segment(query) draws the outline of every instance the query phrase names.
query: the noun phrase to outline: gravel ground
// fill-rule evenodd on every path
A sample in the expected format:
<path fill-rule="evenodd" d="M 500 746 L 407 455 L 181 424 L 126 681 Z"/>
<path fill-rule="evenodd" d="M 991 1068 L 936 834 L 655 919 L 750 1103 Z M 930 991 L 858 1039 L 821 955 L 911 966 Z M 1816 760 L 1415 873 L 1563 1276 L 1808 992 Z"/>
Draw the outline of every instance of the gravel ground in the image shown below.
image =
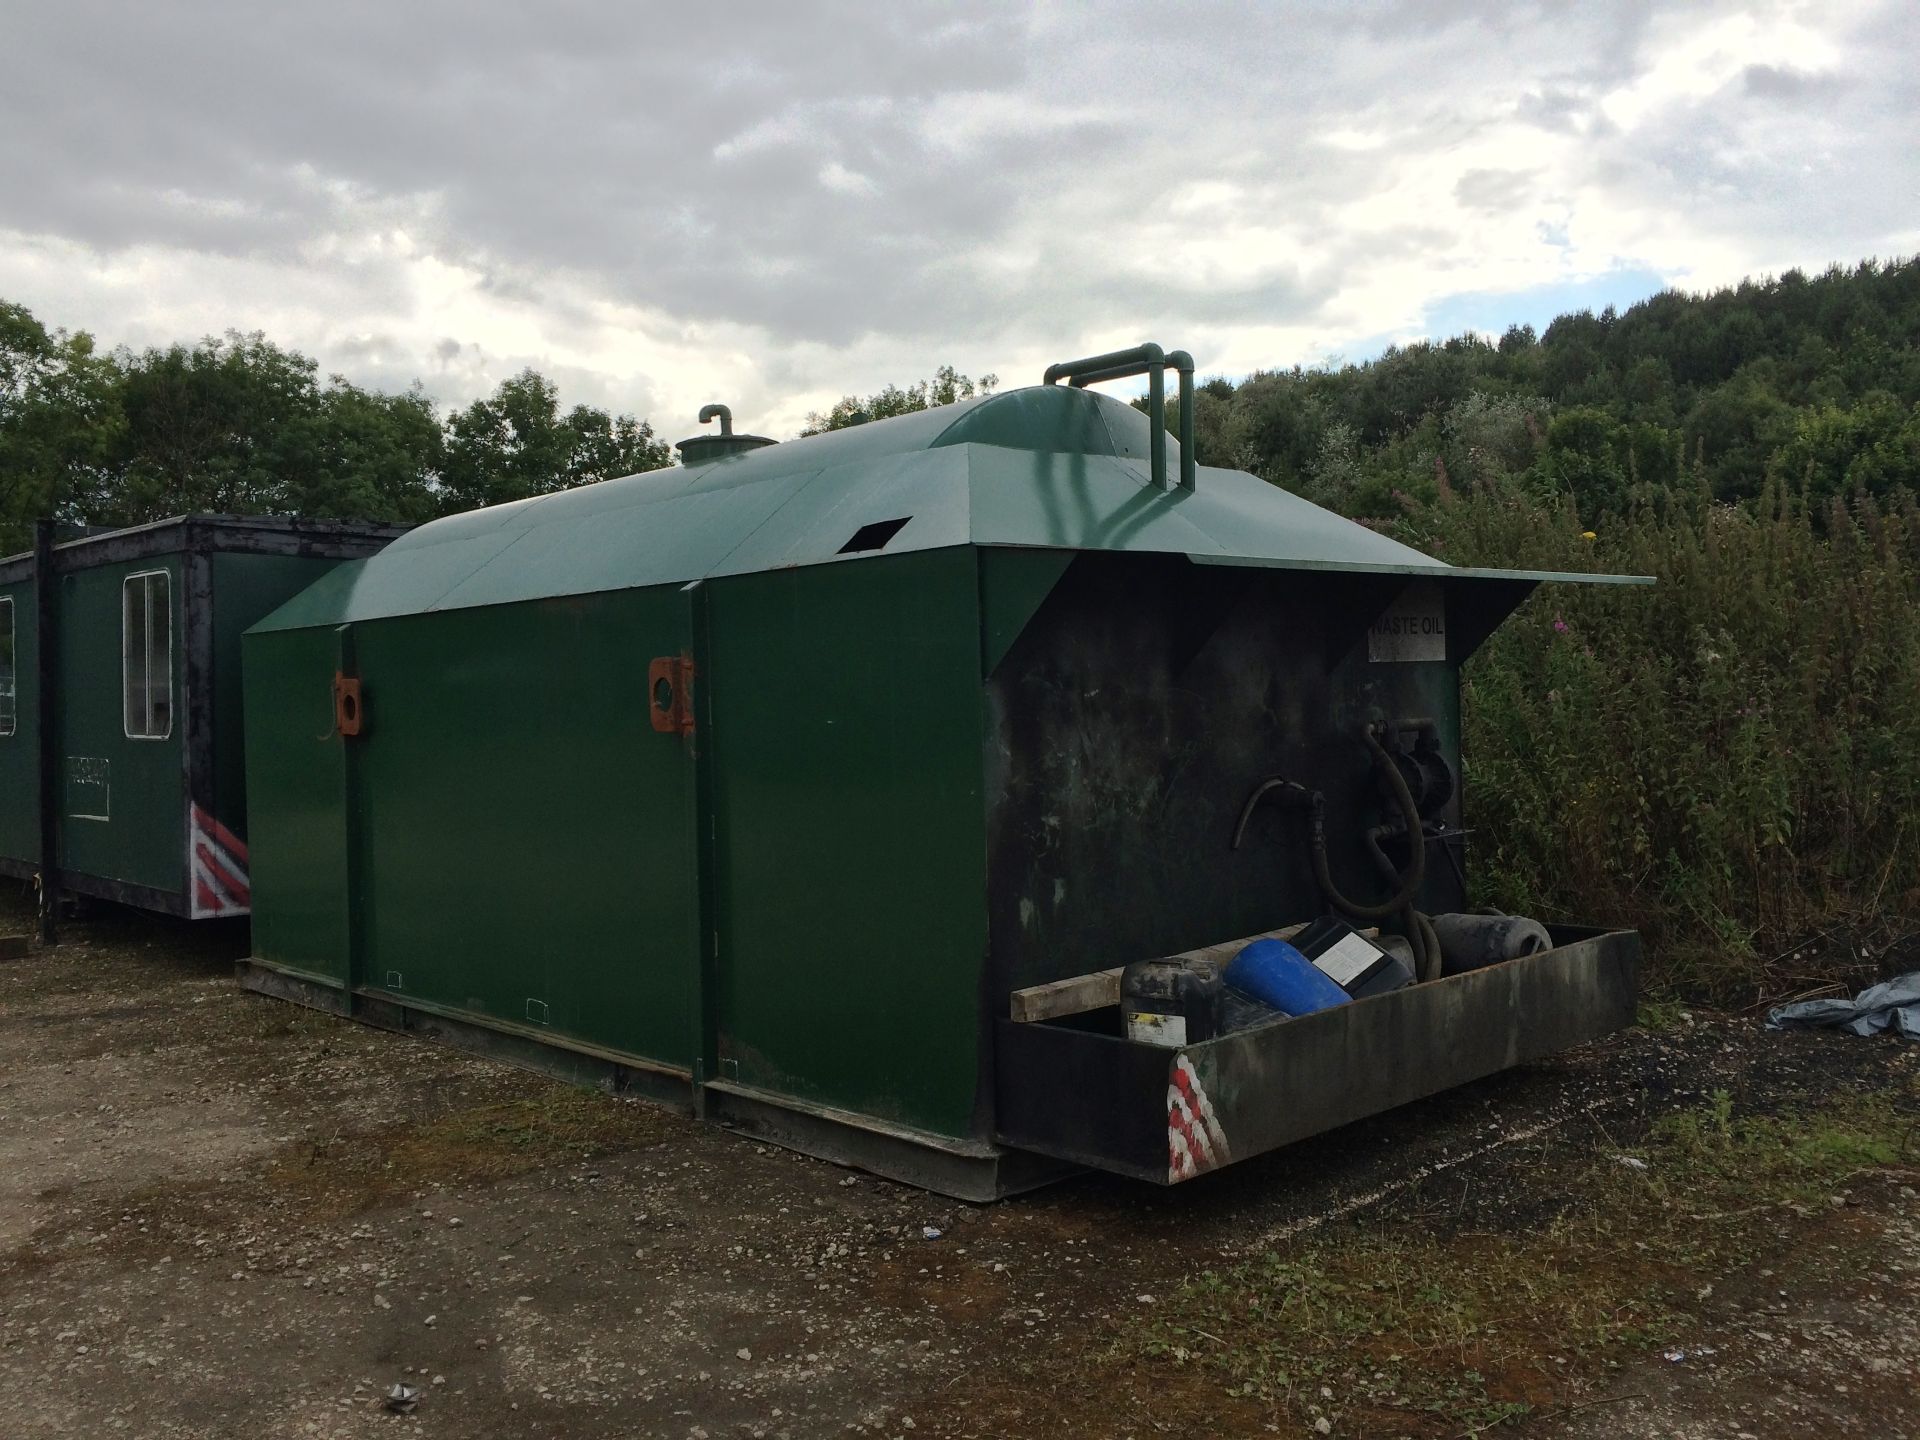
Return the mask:
<path fill-rule="evenodd" d="M 0 1436 L 48 1436 L 720 1436 L 1285 1433 L 1287 1426 L 1187 1374 L 1145 1367 L 1114 1340 L 1190 1273 L 1361 1213 L 1400 1207 L 1488 1226 L 1564 1201 L 1532 1181 L 1544 1157 L 1614 1144 L 1658 1113 L 1717 1089 L 1806 1097 L 1888 1080 L 1911 1056 L 1895 1043 L 1761 1035 L 1750 1020 L 1704 1021 L 1658 1037 L 1642 1032 L 1488 1081 L 1168 1192 L 1093 1176 L 993 1207 L 969 1207 L 697 1126 L 690 1120 L 242 993 L 230 971 L 245 936 L 108 911 L 70 929 L 67 945 L 0 965 Z M 1781 1258 L 1726 1287 L 1724 1322 L 1677 1363 L 1653 1358 L 1519 1429 L 1530 1434 L 1776 1436 L 1913 1434 L 1920 1221 L 1910 1188 L 1867 1184 L 1809 1252 Z M 379 1400 L 396 1383 L 419 1387 L 411 1413 L 390 1415 Z M 0 931 L 25 928 L 26 912 L 9 899 Z"/>

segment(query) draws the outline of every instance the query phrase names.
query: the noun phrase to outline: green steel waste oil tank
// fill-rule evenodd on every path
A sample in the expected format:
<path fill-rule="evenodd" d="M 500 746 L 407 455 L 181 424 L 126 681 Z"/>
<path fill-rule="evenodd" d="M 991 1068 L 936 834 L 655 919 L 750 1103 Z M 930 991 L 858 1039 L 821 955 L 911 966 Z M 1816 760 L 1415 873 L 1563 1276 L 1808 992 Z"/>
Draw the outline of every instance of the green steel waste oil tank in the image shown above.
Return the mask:
<path fill-rule="evenodd" d="M 1130 1042 L 1117 1024 L 1118 967 L 1308 922 L 1327 909 L 1310 835 L 1319 831 L 1330 884 L 1376 895 L 1415 849 L 1429 855 L 1416 904 L 1428 913 L 1464 905 L 1458 667 L 1541 581 L 1608 578 L 1452 568 L 1242 472 L 1200 466 L 1164 425 L 1166 371 L 1191 398 L 1191 361 L 1150 345 L 1053 368 L 1045 384 L 780 444 L 726 431 L 687 448 L 688 464 L 440 520 L 327 575 L 253 628 L 244 641 L 256 988 L 689 1107 L 718 1123 L 964 1197 L 989 1198 L 1086 1164 L 1165 1183 L 1194 1168 L 1167 1160 L 1182 1084 L 1210 1083 L 1218 1164 L 1617 1027 L 1631 1018 L 1634 936 L 1568 931 L 1542 964 L 1515 962 L 1181 1050 Z M 1383 746 L 1422 791 L 1421 833 L 1394 833 Z M 1134 373 L 1150 380 L 1146 412 L 1084 387 Z M 1357 1044 L 1401 1047 L 1418 1071 L 1339 1060 Z M 1247 804 L 1274 777 L 1292 777 L 1303 804 Z"/>

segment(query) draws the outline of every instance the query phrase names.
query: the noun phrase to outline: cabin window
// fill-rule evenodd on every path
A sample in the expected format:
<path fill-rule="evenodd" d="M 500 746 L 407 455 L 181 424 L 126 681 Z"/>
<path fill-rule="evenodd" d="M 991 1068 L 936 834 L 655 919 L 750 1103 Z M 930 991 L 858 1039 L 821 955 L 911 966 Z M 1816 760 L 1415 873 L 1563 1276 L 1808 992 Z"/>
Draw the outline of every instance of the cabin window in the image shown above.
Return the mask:
<path fill-rule="evenodd" d="M 171 636 L 170 576 L 164 570 L 129 575 L 123 582 L 123 689 L 125 734 L 132 739 L 165 739 L 172 733 L 173 691 Z"/>
<path fill-rule="evenodd" d="M 15 662 L 15 607 L 12 597 L 0 598 L 0 737 L 14 735 L 17 725 Z"/>

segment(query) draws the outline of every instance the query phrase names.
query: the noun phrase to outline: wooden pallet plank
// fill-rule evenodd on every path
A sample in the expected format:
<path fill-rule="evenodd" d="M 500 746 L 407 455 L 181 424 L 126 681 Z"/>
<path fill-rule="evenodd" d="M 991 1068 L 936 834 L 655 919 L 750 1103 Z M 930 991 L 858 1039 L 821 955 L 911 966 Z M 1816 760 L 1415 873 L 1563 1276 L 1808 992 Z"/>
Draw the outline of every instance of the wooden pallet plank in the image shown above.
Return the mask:
<path fill-rule="evenodd" d="M 1122 966 L 1012 991 L 1009 1016 L 1015 1022 L 1038 1022 L 1119 1004 Z M 1224 965 L 1242 948 L 1260 938 L 1289 939 L 1306 927 L 1302 923 L 1184 952 L 1170 958 L 1181 960 L 1199 960 L 1218 966 Z M 1364 931 L 1369 937 L 1376 932 Z"/>

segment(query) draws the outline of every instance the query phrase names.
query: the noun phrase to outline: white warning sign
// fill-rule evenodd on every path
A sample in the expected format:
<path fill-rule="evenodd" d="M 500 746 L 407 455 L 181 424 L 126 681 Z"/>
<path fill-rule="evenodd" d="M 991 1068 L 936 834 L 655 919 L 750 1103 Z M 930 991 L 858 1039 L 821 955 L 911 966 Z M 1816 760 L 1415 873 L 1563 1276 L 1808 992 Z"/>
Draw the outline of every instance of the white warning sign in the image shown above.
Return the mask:
<path fill-rule="evenodd" d="M 1373 624 L 1368 635 L 1369 659 L 1374 662 L 1401 662 L 1444 661 L 1447 657 L 1444 596 L 1438 584 L 1422 583 L 1408 587 Z"/>

